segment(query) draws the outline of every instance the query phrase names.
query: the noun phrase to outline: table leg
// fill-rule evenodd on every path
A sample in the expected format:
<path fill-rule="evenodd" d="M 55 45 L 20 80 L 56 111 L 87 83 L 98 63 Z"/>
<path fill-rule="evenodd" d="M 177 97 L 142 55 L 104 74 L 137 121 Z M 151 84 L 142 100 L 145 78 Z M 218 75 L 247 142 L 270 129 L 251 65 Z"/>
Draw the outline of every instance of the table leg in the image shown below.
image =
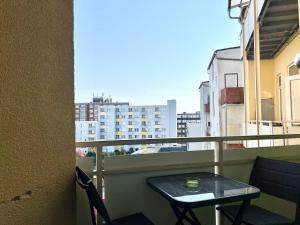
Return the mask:
<path fill-rule="evenodd" d="M 186 220 L 189 224 L 194 225 L 201 225 L 197 218 L 191 209 L 187 209 L 185 208 L 181 211 L 179 208 L 172 204 L 171 205 L 171 206 L 175 215 L 176 215 L 177 219 L 176 225 L 184 225 L 183 220 Z M 185 214 L 189 213 L 192 218 L 190 218 Z"/>
<path fill-rule="evenodd" d="M 176 206 L 175 207 L 172 203 L 171 206 L 173 210 L 173 211 L 175 214 L 177 218 L 177 220 L 176 225 L 184 225 L 183 223 L 183 219 L 184 219 L 186 212 L 187 214 L 187 209 L 183 209 L 181 212 Z"/>
<path fill-rule="evenodd" d="M 245 200 L 240 207 L 238 212 L 234 220 L 233 225 L 240 225 L 242 223 L 242 219 L 244 212 L 248 205 L 250 205 L 250 200 Z"/>

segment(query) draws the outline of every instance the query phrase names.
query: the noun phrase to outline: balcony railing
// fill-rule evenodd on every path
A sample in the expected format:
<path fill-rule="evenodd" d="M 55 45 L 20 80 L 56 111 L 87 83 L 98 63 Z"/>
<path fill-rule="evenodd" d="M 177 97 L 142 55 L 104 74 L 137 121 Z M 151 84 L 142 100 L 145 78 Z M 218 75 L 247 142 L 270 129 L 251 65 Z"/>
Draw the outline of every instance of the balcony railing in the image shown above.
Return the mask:
<path fill-rule="evenodd" d="M 221 105 L 228 104 L 240 104 L 244 103 L 244 94 L 243 87 L 235 87 L 233 88 L 225 88 L 221 90 Z"/>
<path fill-rule="evenodd" d="M 227 142 L 240 140 L 247 141 L 252 141 L 294 139 L 300 138 L 300 134 L 290 134 L 288 135 L 235 136 L 227 137 L 204 137 L 182 138 L 151 139 L 99 141 L 89 142 L 77 142 L 75 147 L 93 147 L 97 149 L 97 170 L 93 171 L 97 178 L 97 186 L 99 193 L 103 193 L 106 205 L 110 213 L 113 218 L 136 212 L 141 211 L 145 214 L 158 225 L 163 225 L 172 223 L 175 218 L 166 200 L 162 199 L 159 195 L 148 188 L 145 181 L 147 177 L 185 172 L 206 171 L 214 172 L 235 179 L 242 181 L 247 182 L 249 177 L 253 161 L 257 155 L 272 158 L 287 160 L 300 161 L 300 153 L 299 146 L 282 146 L 251 148 L 247 148 L 236 150 L 227 150 L 223 151 L 223 147 Z M 106 146 L 135 145 L 157 144 L 168 143 L 192 143 L 190 142 L 212 143 L 213 150 L 169 153 L 159 153 L 144 155 L 128 155 L 122 156 L 102 157 L 102 148 Z M 284 202 L 285 207 L 278 207 L 283 204 L 277 201 L 279 199 L 273 199 L 267 196 L 262 196 L 255 203 L 280 212 L 287 216 L 293 217 L 294 206 Z M 214 207 L 206 207 L 196 211 L 200 220 L 207 224 L 219 224 L 219 216 Z M 80 216 L 82 219 L 84 211 L 80 211 Z"/>

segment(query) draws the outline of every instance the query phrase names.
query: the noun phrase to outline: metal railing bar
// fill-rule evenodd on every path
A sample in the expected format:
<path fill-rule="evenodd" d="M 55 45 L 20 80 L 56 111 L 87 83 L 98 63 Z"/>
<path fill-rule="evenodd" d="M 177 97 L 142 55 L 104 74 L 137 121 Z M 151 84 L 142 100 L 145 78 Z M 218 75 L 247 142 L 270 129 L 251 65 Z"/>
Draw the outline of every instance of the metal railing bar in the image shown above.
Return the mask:
<path fill-rule="evenodd" d="M 152 144 L 179 143 L 206 142 L 220 142 L 220 141 L 224 142 L 228 141 L 255 140 L 281 139 L 285 138 L 286 139 L 300 138 L 300 134 L 287 134 L 283 135 L 281 134 L 279 135 L 262 135 L 240 136 L 229 136 L 207 137 L 199 137 L 177 138 L 169 138 L 147 139 L 137 139 L 131 140 L 133 139 L 115 140 L 106 140 L 87 142 L 76 142 L 76 147 L 99 147 L 108 146 L 129 145 Z"/>

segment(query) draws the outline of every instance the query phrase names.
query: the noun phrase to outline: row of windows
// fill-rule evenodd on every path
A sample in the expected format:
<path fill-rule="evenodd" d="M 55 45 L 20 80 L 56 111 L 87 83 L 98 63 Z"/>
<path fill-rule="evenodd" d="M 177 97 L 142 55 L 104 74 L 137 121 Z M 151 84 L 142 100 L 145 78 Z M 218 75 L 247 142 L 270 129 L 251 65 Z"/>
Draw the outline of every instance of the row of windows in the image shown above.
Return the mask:
<path fill-rule="evenodd" d="M 143 107 L 142 108 L 138 107 L 131 107 L 126 110 L 126 108 L 122 108 L 116 107 L 115 110 L 115 112 L 126 112 L 124 111 L 131 112 L 139 112 L 137 111 L 146 112 L 152 112 L 153 110 L 153 108 L 151 107 L 147 108 Z M 80 104 L 76 104 L 75 107 L 76 110 L 81 109 L 87 109 L 87 108 L 91 111 L 96 111 L 96 110 L 93 105 L 88 105 L 84 104 L 78 105 Z M 110 112 L 111 108 L 104 107 L 100 107 L 100 112 L 106 112 L 106 111 Z M 156 107 L 155 106 L 154 111 L 157 112 L 164 111 L 164 108 Z"/>
<path fill-rule="evenodd" d="M 140 135 L 142 136 L 136 135 L 128 135 L 128 139 L 136 139 L 140 138 L 140 137 L 144 139 L 147 138 L 154 138 L 152 137 L 157 138 L 166 138 L 166 135 L 158 136 L 160 135 L 154 135 L 156 136 L 150 135 Z M 117 135 L 116 134 L 115 139 L 124 139 L 127 137 L 124 135 Z"/>
<path fill-rule="evenodd" d="M 177 118 L 181 118 L 186 119 L 192 118 L 199 119 L 200 117 L 200 115 L 198 114 L 186 114 L 180 115 L 181 114 L 177 115 Z"/>

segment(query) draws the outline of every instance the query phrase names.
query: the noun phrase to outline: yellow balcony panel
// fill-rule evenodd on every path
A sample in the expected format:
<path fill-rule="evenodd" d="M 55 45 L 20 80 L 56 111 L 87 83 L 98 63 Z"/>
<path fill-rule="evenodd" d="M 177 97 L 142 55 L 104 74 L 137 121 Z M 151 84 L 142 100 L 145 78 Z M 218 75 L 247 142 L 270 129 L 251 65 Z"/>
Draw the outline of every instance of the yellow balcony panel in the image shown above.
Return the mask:
<path fill-rule="evenodd" d="M 141 121 L 144 122 L 148 121 L 148 118 L 141 118 Z"/>
<path fill-rule="evenodd" d="M 148 135 L 148 133 L 149 132 L 146 131 L 142 132 L 142 135 Z"/>
<path fill-rule="evenodd" d="M 132 125 L 128 125 L 128 128 L 134 128 L 134 126 Z"/>
<path fill-rule="evenodd" d="M 115 122 L 121 122 L 123 120 L 121 118 L 117 118 L 116 117 Z"/>
<path fill-rule="evenodd" d="M 120 131 L 116 132 L 116 135 L 122 135 L 122 133 L 123 132 Z"/>
<path fill-rule="evenodd" d="M 128 112 L 128 115 L 133 115 L 135 113 L 133 112 Z"/>
<path fill-rule="evenodd" d="M 101 115 L 105 116 L 106 114 L 106 112 L 100 112 L 100 116 Z"/>
<path fill-rule="evenodd" d="M 160 115 L 162 113 L 159 111 L 155 111 L 155 115 Z"/>
<path fill-rule="evenodd" d="M 105 129 L 107 127 L 104 125 L 102 125 L 99 127 Z"/>

